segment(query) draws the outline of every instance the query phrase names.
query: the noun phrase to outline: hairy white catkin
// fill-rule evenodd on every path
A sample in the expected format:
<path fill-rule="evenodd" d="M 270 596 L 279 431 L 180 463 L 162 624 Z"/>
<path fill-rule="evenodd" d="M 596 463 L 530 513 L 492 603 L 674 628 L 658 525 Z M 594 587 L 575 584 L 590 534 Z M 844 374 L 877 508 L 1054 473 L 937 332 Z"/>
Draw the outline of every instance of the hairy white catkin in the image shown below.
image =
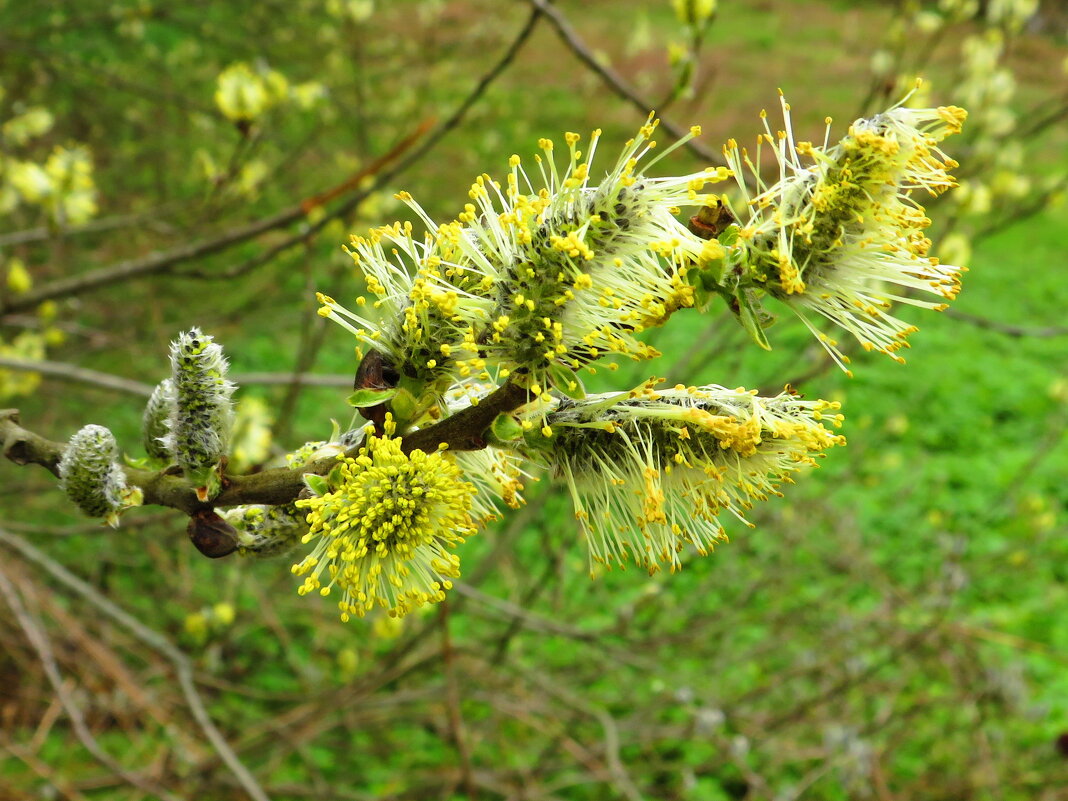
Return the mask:
<path fill-rule="evenodd" d="M 123 497 L 127 487 L 124 473 L 117 460 L 119 453 L 116 441 L 110 430 L 99 425 L 87 425 L 73 435 L 59 463 L 60 485 L 69 498 L 88 516 L 105 518 L 118 512 L 123 507 Z"/>
<path fill-rule="evenodd" d="M 169 430 L 168 421 L 172 415 L 175 398 L 174 382 L 170 379 L 164 379 L 155 388 L 145 408 L 142 419 L 142 440 L 145 451 L 151 458 L 164 460 L 169 459 L 171 455 L 166 443 L 166 438 Z"/>
<path fill-rule="evenodd" d="M 226 379 L 228 365 L 220 346 L 197 328 L 181 334 L 171 346 L 172 379 L 174 388 L 174 400 L 164 444 L 190 481 L 204 484 L 228 450 L 233 419 L 233 408 L 231 397 L 236 386 Z"/>

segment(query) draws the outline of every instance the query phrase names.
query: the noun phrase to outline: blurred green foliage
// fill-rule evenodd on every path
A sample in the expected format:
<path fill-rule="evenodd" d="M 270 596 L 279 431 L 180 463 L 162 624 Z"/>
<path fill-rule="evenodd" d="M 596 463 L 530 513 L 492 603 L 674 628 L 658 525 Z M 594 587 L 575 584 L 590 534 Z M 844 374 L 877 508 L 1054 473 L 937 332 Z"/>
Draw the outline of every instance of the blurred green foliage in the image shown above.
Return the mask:
<path fill-rule="evenodd" d="M 1058 799 L 1068 792 L 1068 763 L 1054 742 L 1068 727 L 1068 543 L 1065 534 L 1068 405 L 1062 267 L 1068 212 L 1055 202 L 1066 154 L 1063 17 L 1045 5 L 1021 33 L 1005 28 L 996 67 L 1013 71 L 1015 90 L 1001 101 L 1013 124 L 999 135 L 988 97 L 968 138 L 947 144 L 966 179 L 993 198 L 983 208 L 948 201 L 929 210 L 941 234 L 965 234 L 973 257 L 955 313 L 921 320 L 906 366 L 858 355 L 853 380 L 833 371 L 800 325 L 777 323 L 772 354 L 754 353 L 731 320 L 679 316 L 651 337 L 666 359 L 605 376 L 601 390 L 648 377 L 775 389 L 790 379 L 806 394 L 843 400 L 850 443 L 756 516 L 757 528 L 730 527 L 732 542 L 673 576 L 614 571 L 590 581 L 568 502 L 543 481 L 530 490 L 531 505 L 464 546 L 464 582 L 446 607 L 398 623 L 382 617 L 342 626 L 329 606 L 297 598 L 288 561 L 206 561 L 187 543 L 180 515 L 146 508 L 113 534 L 79 519 L 43 471 L 4 466 L 3 529 L 23 537 L 189 653 L 214 720 L 272 798 L 843 799 Z M 85 148 L 92 158 L 96 216 L 75 222 L 27 200 L 5 210 L 0 229 L 5 304 L 34 287 L 218 236 L 340 186 L 428 120 L 445 120 L 501 55 L 530 12 L 525 2 L 429 0 L 158 4 L 140 0 L 33 3 L 0 1 L 0 124 L 43 108 L 53 124 L 31 136 L 3 131 L 0 159 L 45 165 L 57 148 Z M 391 194 L 405 188 L 441 219 L 461 209 L 472 176 L 501 173 L 510 153 L 531 154 L 538 137 L 602 127 L 607 141 L 623 141 L 644 119 L 579 63 L 542 20 L 513 63 L 423 160 L 373 190 L 353 211 L 300 238 L 335 202 L 226 250 L 4 316 L 3 342 L 50 330 L 49 358 L 151 383 L 164 376 L 167 341 L 196 324 L 225 344 L 235 372 L 304 370 L 350 376 L 353 341 L 315 316 L 314 290 L 351 298 L 361 286 L 340 246 L 350 233 L 403 215 Z M 825 113 L 840 133 L 852 117 L 896 100 L 910 74 L 930 77 L 934 103 L 959 102 L 963 43 L 991 28 L 981 17 L 952 21 L 949 3 L 721 2 L 698 47 L 669 2 L 559 2 L 592 51 L 680 124 L 702 123 L 712 150 L 729 135 L 750 141 L 780 85 L 793 103 L 797 127 L 820 137 Z M 121 764 L 183 798 L 247 798 L 203 738 L 164 658 L 2 543 L 0 567 L 41 621 L 92 733 Z M 0 604 L 0 796 L 7 798 L 148 798 L 88 755 L 61 710 L 17 619 Z M 135 456 L 142 400 L 45 376 L 33 394 L 17 398 L 26 426 L 60 441 L 88 422 L 106 424 Z M 344 389 L 247 386 L 241 393 L 268 402 L 281 449 L 328 434 L 331 418 L 347 415 Z M 227 116 L 215 102 L 221 76 L 262 83 Z M 225 276 L 293 235 L 294 246 L 237 276 Z M 1027 179 L 1027 191 L 998 189 L 998 170 Z"/>

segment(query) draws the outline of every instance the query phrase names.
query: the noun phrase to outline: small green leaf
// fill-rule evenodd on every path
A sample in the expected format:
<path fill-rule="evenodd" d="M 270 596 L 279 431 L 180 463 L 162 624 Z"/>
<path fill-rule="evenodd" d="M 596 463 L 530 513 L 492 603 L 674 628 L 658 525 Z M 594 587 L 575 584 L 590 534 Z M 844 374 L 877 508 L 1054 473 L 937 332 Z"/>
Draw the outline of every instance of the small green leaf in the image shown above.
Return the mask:
<path fill-rule="evenodd" d="M 120 493 L 120 502 L 123 509 L 141 506 L 143 503 L 143 491 L 140 487 L 134 486 L 123 489 Z"/>
<path fill-rule="evenodd" d="M 547 454 L 552 453 L 553 445 L 553 440 L 545 437 L 541 430 L 536 427 L 532 429 L 524 431 L 523 436 L 523 449 L 527 451 L 539 452 Z"/>
<path fill-rule="evenodd" d="M 156 470 L 166 466 L 166 463 L 162 460 L 149 457 L 132 457 L 124 453 L 123 456 L 123 462 L 129 466 L 137 469 L 148 470 Z"/>
<path fill-rule="evenodd" d="M 394 394 L 390 405 L 395 419 L 400 423 L 407 423 L 413 420 L 419 411 L 419 404 L 415 395 L 411 392 L 405 389 L 393 390 Z"/>
<path fill-rule="evenodd" d="M 738 238 L 739 228 L 737 225 L 730 225 L 716 238 L 723 246 L 731 246 L 735 244 Z"/>
<path fill-rule="evenodd" d="M 307 473 L 302 476 L 304 484 L 317 496 L 322 496 L 329 493 L 330 489 L 326 478 L 317 474 Z"/>
<path fill-rule="evenodd" d="M 219 473 L 219 465 L 211 467 L 185 471 L 185 477 L 194 487 L 198 500 L 205 502 L 210 500 L 217 496 L 221 489 L 221 479 Z"/>
<path fill-rule="evenodd" d="M 743 326 L 760 348 L 771 351 L 770 344 L 763 330 L 764 324 L 768 317 L 766 312 L 755 304 L 750 292 L 742 291 L 735 296 L 738 302 L 737 315 Z"/>
<path fill-rule="evenodd" d="M 712 298 L 716 296 L 715 292 L 709 291 L 700 281 L 694 285 L 694 302 L 695 308 L 699 311 L 706 311 Z"/>
<path fill-rule="evenodd" d="M 357 390 L 350 395 L 347 400 L 350 405 L 357 408 L 364 408 L 376 406 L 389 401 L 397 394 L 397 390 L 393 387 L 388 389 L 361 389 Z"/>
<path fill-rule="evenodd" d="M 722 284 L 723 279 L 726 266 L 726 258 L 709 260 L 698 273 L 701 285 L 707 289 L 713 289 Z"/>
<path fill-rule="evenodd" d="M 518 439 L 523 436 L 523 429 L 519 423 L 512 415 L 502 413 L 497 416 L 491 425 L 490 432 L 495 439 L 501 442 L 510 442 Z"/>
<path fill-rule="evenodd" d="M 343 483 L 342 465 L 339 461 L 329 472 L 326 477 L 326 481 L 331 491 L 332 491 L 340 487 Z"/>
<path fill-rule="evenodd" d="M 572 370 L 558 361 L 553 361 L 550 366 L 548 372 L 549 379 L 555 389 L 566 397 L 577 400 L 585 399 L 586 394 L 579 376 Z"/>

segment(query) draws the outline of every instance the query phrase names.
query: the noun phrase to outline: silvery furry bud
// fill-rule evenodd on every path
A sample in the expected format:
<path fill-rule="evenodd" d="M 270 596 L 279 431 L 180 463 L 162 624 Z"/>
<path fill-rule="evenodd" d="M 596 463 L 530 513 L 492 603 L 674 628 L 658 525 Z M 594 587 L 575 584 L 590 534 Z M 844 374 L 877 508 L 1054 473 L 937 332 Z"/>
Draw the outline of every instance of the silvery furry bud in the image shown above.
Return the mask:
<path fill-rule="evenodd" d="M 173 380 L 164 378 L 155 388 L 145 408 L 142 419 L 142 432 L 143 446 L 147 454 L 154 459 L 169 460 L 171 455 L 165 443 L 168 432 L 168 421 L 172 414 L 175 394 Z"/>
<path fill-rule="evenodd" d="M 198 495 L 204 501 L 217 494 L 219 483 L 217 468 L 228 449 L 233 418 L 232 396 L 235 386 L 225 378 L 228 367 L 220 346 L 196 327 L 182 334 L 171 345 L 172 378 L 174 386 L 174 403 L 168 425 L 169 431 L 165 439 L 166 446 L 185 475 L 198 489 Z"/>
<path fill-rule="evenodd" d="M 58 465 L 61 487 L 70 499 L 88 516 L 105 518 L 113 526 L 117 525 L 119 512 L 126 506 L 137 505 L 140 501 L 140 489 L 127 487 L 124 473 L 118 462 L 118 447 L 114 436 L 107 428 L 96 425 L 87 425 L 74 434 Z"/>

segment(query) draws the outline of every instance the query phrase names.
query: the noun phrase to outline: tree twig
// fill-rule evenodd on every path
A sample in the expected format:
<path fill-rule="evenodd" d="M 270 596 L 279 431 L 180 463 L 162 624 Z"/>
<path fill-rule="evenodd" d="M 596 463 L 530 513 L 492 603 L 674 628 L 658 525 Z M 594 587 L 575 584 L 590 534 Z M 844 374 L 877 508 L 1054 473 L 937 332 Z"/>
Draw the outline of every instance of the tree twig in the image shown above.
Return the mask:
<path fill-rule="evenodd" d="M 78 791 L 77 788 L 60 779 L 47 763 L 38 758 L 32 749 L 19 745 L 12 741 L 6 732 L 0 730 L 0 747 L 22 762 L 28 767 L 64 798 L 68 801 L 90 801 L 87 797 Z M 27 794 L 16 794 L 15 789 L 4 785 L 0 785 L 0 796 L 11 801 L 21 801 L 40 797 L 40 789 L 34 797 Z"/>
<path fill-rule="evenodd" d="M 36 373 L 64 381 L 91 385 L 97 387 L 147 398 L 152 394 L 153 386 L 141 382 L 86 368 L 82 368 L 68 363 L 45 360 L 27 360 L 4 356 L 0 356 L 0 368 Z"/>
<path fill-rule="evenodd" d="M 1015 338 L 1048 338 L 1068 335 L 1068 327 L 1062 326 L 1029 327 L 1010 324 L 963 312 L 951 308 L 943 312 L 948 316 L 982 329 L 989 330 Z"/>
<path fill-rule="evenodd" d="M 94 220 L 79 226 L 59 229 L 47 226 L 43 226 L 0 234 L 0 247 L 4 247 L 46 241 L 59 237 L 69 237 L 86 234 L 97 233 L 135 225 L 149 220 L 161 212 L 162 207 L 151 211 L 119 215 Z"/>
<path fill-rule="evenodd" d="M 275 214 L 234 228 L 214 238 L 192 243 L 141 258 L 130 259 L 95 270 L 54 281 L 9 300 L 0 307 L 0 314 L 33 308 L 44 301 L 74 295 L 133 278 L 167 271 L 179 264 L 221 252 L 267 232 L 306 218 L 307 213 L 303 202 Z M 373 186 L 360 192 L 302 232 L 247 263 L 257 266 L 270 260 L 279 253 L 319 231 L 332 220 L 349 212 L 380 186 L 383 181 L 404 167 L 399 167 L 389 173 L 383 174 Z M 374 163 L 379 167 L 398 156 L 408 145 L 410 137 L 407 138 Z"/>
<path fill-rule="evenodd" d="M 433 426 L 415 431 L 403 437 L 403 448 L 406 453 L 417 449 L 429 453 L 436 451 L 442 444 L 452 450 L 478 450 L 484 448 L 486 444 L 482 438 L 483 434 L 500 414 L 510 412 L 527 403 L 531 398 L 529 390 L 509 381 L 480 401 L 446 418 Z"/>
<path fill-rule="evenodd" d="M 147 793 L 172 801 L 181 801 L 178 797 L 139 775 L 129 772 L 106 752 L 90 731 L 80 710 L 71 698 L 65 685 L 46 635 L 24 606 L 14 585 L 4 571 L 0 568 L 0 591 L 20 626 L 33 647 L 56 696 L 67 715 L 77 738 L 92 756 L 114 774 L 127 783 Z"/>
<path fill-rule="evenodd" d="M 76 366 L 69 363 L 46 360 L 29 360 L 0 356 L 0 368 L 28 372 L 34 372 L 58 380 L 84 384 L 145 398 L 149 397 L 154 389 L 152 385 L 104 372 Z M 231 373 L 229 377 L 239 386 L 272 385 L 287 385 L 298 381 L 302 386 L 347 389 L 351 388 L 352 376 L 329 374 L 278 372 Z"/>
<path fill-rule="evenodd" d="M 460 692 L 455 663 L 455 652 L 450 635 L 449 624 L 450 605 L 447 600 L 440 605 L 439 618 L 442 641 L 441 656 L 445 676 L 446 690 L 446 707 L 449 732 L 460 761 L 460 785 L 470 801 L 477 799 L 473 782 L 471 756 L 464 728 L 461 705 Z"/>
<path fill-rule="evenodd" d="M 315 387 L 338 388 L 351 390 L 353 380 L 351 375 L 331 374 L 320 374 L 305 372 L 298 373 L 284 372 L 250 372 L 248 373 L 233 373 L 229 375 L 230 379 L 239 386 L 264 385 L 286 385 L 298 382 L 305 387 Z"/>
<path fill-rule="evenodd" d="M 144 504 L 172 507 L 191 515 L 214 508 L 248 504 L 280 505 L 292 502 L 304 488 L 302 476 L 306 473 L 325 474 L 336 464 L 336 457 L 325 457 L 299 468 L 277 468 L 246 475 L 226 475 L 222 492 L 209 503 L 198 500 L 194 489 L 187 479 L 160 471 L 155 472 L 127 466 L 123 467 L 128 484 L 142 488 Z M 431 454 L 442 446 L 452 450 L 477 450 L 487 446 L 482 436 L 499 414 L 512 411 L 529 401 L 529 390 L 508 382 L 479 402 L 432 426 L 412 432 L 402 437 L 402 448 L 407 454 L 417 449 Z M 18 465 L 38 464 L 58 477 L 58 464 L 67 445 L 49 440 L 21 426 L 17 409 L 0 410 L 0 454 Z M 349 450 L 349 455 L 355 455 L 359 447 Z"/>
<path fill-rule="evenodd" d="M 546 16 L 561 39 L 580 61 L 601 78 L 610 89 L 633 106 L 643 114 L 648 114 L 652 109 L 648 100 L 644 98 L 617 73 L 600 62 L 574 29 L 561 11 L 545 0 L 525 0 L 534 8 Z M 691 139 L 684 146 L 700 158 L 710 163 L 723 165 L 724 161 L 721 154 L 716 153 L 701 144 L 695 139 Z M 688 132 L 668 119 L 660 118 L 660 125 L 668 134 L 677 139 L 682 138 Z"/>
<path fill-rule="evenodd" d="M 233 750 L 212 720 L 194 682 L 192 664 L 187 656 L 162 635 L 145 626 L 94 588 L 17 535 L 0 530 L 0 541 L 19 553 L 24 558 L 42 568 L 57 581 L 128 631 L 131 635 L 155 650 L 171 662 L 190 711 L 213 748 L 247 794 L 255 801 L 271 801 L 255 778 Z"/>

